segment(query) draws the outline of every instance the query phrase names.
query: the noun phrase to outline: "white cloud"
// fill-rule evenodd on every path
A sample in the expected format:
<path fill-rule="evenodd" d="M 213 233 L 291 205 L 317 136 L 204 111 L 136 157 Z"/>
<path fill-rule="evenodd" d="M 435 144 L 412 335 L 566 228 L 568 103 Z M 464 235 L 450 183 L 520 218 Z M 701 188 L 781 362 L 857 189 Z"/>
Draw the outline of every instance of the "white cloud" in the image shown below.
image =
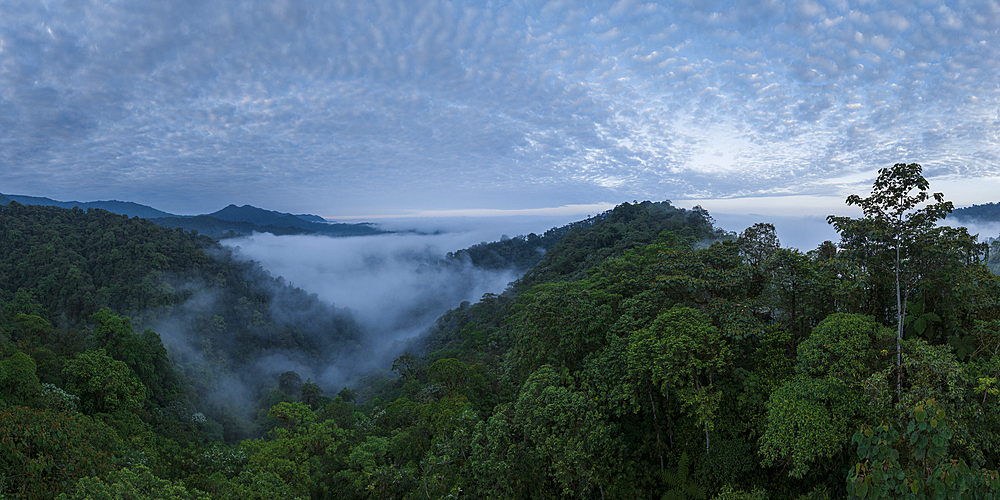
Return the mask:
<path fill-rule="evenodd" d="M 515 208 L 702 193 L 725 196 L 767 192 L 810 193 L 837 188 L 836 178 L 899 161 L 901 155 L 973 178 L 998 174 L 997 114 L 999 95 L 1000 6 L 946 2 L 931 9 L 905 1 L 856 4 L 810 0 L 710 8 L 625 0 L 583 4 L 561 1 L 496 8 L 485 2 L 307 2 L 299 0 L 200 3 L 139 1 L 127 7 L 90 0 L 40 3 L 24 0 L 0 4 L 0 165 L 6 174 L 0 190 L 66 198 L 129 198 L 179 212 L 213 211 L 221 198 L 293 211 L 373 213 L 372 203 L 394 209 Z"/>

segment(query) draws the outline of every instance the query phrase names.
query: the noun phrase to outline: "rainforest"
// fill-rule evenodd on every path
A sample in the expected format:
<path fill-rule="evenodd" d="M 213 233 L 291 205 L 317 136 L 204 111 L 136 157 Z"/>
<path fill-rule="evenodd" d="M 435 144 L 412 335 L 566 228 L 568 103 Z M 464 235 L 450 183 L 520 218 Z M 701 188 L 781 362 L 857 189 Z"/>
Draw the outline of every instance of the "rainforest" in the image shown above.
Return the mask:
<path fill-rule="evenodd" d="M 416 335 L 386 343 L 357 310 L 337 306 L 291 284 L 212 237 L 102 210 L 24 205 L 12 200 L 0 208 L 0 499 L 174 499 L 661 498 L 666 499 L 997 498 L 1000 487 L 1000 295 L 1000 243 L 982 243 L 964 227 L 940 224 L 955 207 L 930 189 L 917 164 L 898 164 L 880 171 L 871 193 L 846 199 L 864 215 L 828 219 L 841 236 L 807 251 L 782 247 L 771 224 L 762 221 L 735 234 L 717 227 L 707 210 L 676 208 L 669 201 L 625 203 L 585 220 L 545 232 L 486 242 L 443 256 L 421 272 L 508 272 L 514 279 L 505 290 L 454 304 Z"/>

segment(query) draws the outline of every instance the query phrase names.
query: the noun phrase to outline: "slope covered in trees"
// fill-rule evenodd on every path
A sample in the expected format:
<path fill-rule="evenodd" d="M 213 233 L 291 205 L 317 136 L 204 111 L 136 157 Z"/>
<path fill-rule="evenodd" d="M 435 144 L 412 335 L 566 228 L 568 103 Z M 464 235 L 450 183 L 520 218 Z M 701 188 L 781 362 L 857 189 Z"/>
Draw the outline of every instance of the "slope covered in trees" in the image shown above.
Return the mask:
<path fill-rule="evenodd" d="M 726 235 L 713 227 L 711 218 L 699 207 L 689 210 L 674 207 L 668 202 L 655 202 L 645 201 L 641 203 L 625 203 L 598 215 L 546 231 L 540 236 L 534 233 L 476 245 L 447 255 L 447 259 L 468 258 L 473 265 L 489 269 L 515 269 L 526 274 L 519 282 L 520 288 L 529 288 L 532 284 L 554 279 L 564 280 L 581 277 L 581 273 L 610 257 L 622 255 L 626 250 L 640 247 L 653 242 L 657 235 L 667 230 L 674 231 L 700 239 L 718 238 Z"/>
<path fill-rule="evenodd" d="M 367 223 L 329 223 L 319 216 L 308 214 L 297 215 L 262 209 L 246 205 L 239 207 L 232 205 L 213 213 L 195 216 L 181 216 L 169 213 L 141 204 L 114 200 L 86 202 L 71 201 L 65 202 L 43 197 L 16 195 L 5 196 L 0 193 L 0 205 L 6 205 L 12 201 L 31 206 L 51 206 L 70 209 L 79 208 L 83 210 L 98 209 L 132 217 L 146 218 L 159 225 L 169 228 L 181 228 L 218 238 L 248 235 L 254 232 L 265 232 L 278 235 L 299 234 L 321 234 L 331 236 L 358 236 L 386 233 Z"/>
<path fill-rule="evenodd" d="M 17 351 L 31 357 L 38 379 L 64 389 L 67 382 L 66 365 L 81 355 L 96 356 L 99 349 L 112 359 L 124 362 L 141 379 L 145 396 L 138 398 L 147 410 L 179 405 L 188 413 L 200 412 L 209 415 L 208 428 L 231 439 L 254 433 L 254 424 L 246 419 L 249 409 L 232 407 L 233 397 L 219 397 L 220 386 L 246 392 L 244 406 L 250 406 L 259 390 L 273 384 L 273 368 L 259 364 L 278 353 L 299 353 L 295 360 L 301 366 L 325 367 L 340 356 L 352 356 L 363 350 L 361 328 L 347 315 L 272 277 L 255 264 L 232 259 L 227 250 L 210 238 L 103 211 L 20 205 L 15 202 L 0 208 L 0 328 L 5 356 Z M 168 361 L 164 341 L 175 349 L 174 362 Z"/>
<path fill-rule="evenodd" d="M 23 205 L 31 205 L 52 206 L 70 209 L 77 207 L 86 210 L 90 208 L 106 210 L 113 213 L 134 217 L 149 218 L 174 216 L 172 214 L 144 205 L 132 202 L 127 202 L 115 200 L 109 200 L 88 202 L 70 201 L 59 201 L 44 197 L 18 195 L 0 196 L 0 204 L 5 205 L 11 201 L 16 201 Z"/>
<path fill-rule="evenodd" d="M 1000 222 L 1000 203 L 992 202 L 994 203 L 978 204 L 967 207 L 955 209 L 948 217 L 961 221 L 968 222 Z"/>
<path fill-rule="evenodd" d="M 30 446 L 8 447 L 0 456 L 5 473 L 4 492 L 19 497 L 87 498 L 129 489 L 138 498 L 159 498 L 573 498 L 995 498 L 1000 490 L 1000 357 L 1000 281 L 985 268 L 984 249 L 964 231 L 927 224 L 951 208 L 943 199 L 927 209 L 895 211 L 894 201 L 926 191 L 918 166 L 898 165 L 883 172 L 882 185 L 904 197 L 868 198 L 865 218 L 835 220 L 844 240 L 805 253 L 780 247 L 771 224 L 760 223 L 733 237 L 715 229 L 706 211 L 682 211 L 665 204 L 625 204 L 597 219 L 567 230 L 515 288 L 445 313 L 415 351 L 396 358 L 389 373 L 374 373 L 361 385 L 332 394 L 290 372 L 280 375 L 263 419 L 265 438 L 210 445 L 207 430 L 181 405 L 158 406 L 149 395 L 151 371 L 119 354 L 131 340 L 124 318 L 100 309 L 80 331 L 77 341 L 94 346 L 65 359 L 61 372 L 46 368 L 19 344 L 39 320 L 14 319 L 4 327 L 2 432 L 14 439 L 32 435 Z M 491 247 L 499 257 L 514 262 L 524 241 Z M 112 387 L 95 386 L 88 372 L 115 371 Z M 54 372 L 63 377 L 44 386 L 40 378 Z M 34 430 L 60 428 L 58 440 Z M 126 409 L 142 416 L 137 420 L 121 416 Z M 73 463 L 73 467 L 46 467 L 51 463 Z"/>

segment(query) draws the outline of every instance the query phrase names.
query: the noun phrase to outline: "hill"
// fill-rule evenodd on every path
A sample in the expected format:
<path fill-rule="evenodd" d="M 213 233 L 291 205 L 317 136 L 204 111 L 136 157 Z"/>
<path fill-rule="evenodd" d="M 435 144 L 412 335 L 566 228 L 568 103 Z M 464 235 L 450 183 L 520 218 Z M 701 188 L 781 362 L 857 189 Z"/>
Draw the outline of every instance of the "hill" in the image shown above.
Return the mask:
<path fill-rule="evenodd" d="M 910 491 L 914 498 L 996 498 L 1000 488 L 1000 400 L 997 396 L 1000 280 L 980 265 L 984 249 L 962 228 L 939 227 L 909 241 L 906 266 L 922 277 L 907 290 L 906 320 L 897 329 L 893 249 L 843 230 L 840 250 L 831 243 L 809 253 L 778 247 L 774 226 L 760 222 L 735 237 L 715 228 L 707 211 L 647 202 L 630 204 L 548 233 L 482 244 L 444 260 L 526 266 L 546 251 L 514 288 L 450 310 L 406 353 L 353 389 L 324 388 L 299 373 L 333 374 L 369 357 L 348 315 L 317 304 L 249 263 L 235 263 L 209 238 L 95 210 L 26 207 L 15 202 L 0 210 L 0 465 L 0 488 L 22 498 L 113 497 L 112 491 L 160 489 L 180 498 L 632 498 L 777 499 L 886 497 L 885 491 Z M 226 408 L 200 412 L 241 393 L 257 428 L 268 437 L 233 443 L 238 422 Z M 168 364 L 157 331 L 166 340 L 187 331 Z M 237 372 L 272 379 L 248 391 Z M 873 232 L 871 219 L 839 220 Z M 160 326 L 137 334 L 130 324 Z"/>
<path fill-rule="evenodd" d="M 244 205 L 240 207 L 232 204 L 218 211 L 206 215 L 219 219 L 229 221 L 247 222 L 258 225 L 289 225 L 298 222 L 307 222 L 303 218 L 286 213 L 262 209 L 248 205 Z"/>
<path fill-rule="evenodd" d="M 269 225 L 263 226 L 248 222 L 223 220 L 207 215 L 199 215 L 190 217 L 164 217 L 149 219 L 154 223 L 161 226 L 171 228 L 180 228 L 186 231 L 195 231 L 200 234 L 219 239 L 249 235 L 255 232 L 266 232 L 277 235 L 304 234 L 313 234 L 317 232 L 297 227 L 290 227 Z"/>
<path fill-rule="evenodd" d="M 547 230 L 540 236 L 534 233 L 479 244 L 447 254 L 448 259 L 469 259 L 473 265 L 488 269 L 514 269 L 521 273 L 527 272 L 517 285 L 521 288 L 528 288 L 536 282 L 577 279 L 589 269 L 609 258 L 623 255 L 628 250 L 651 244 L 662 231 L 678 231 L 697 240 L 722 238 L 729 236 L 714 228 L 712 219 L 701 207 L 691 210 L 673 207 L 669 201 L 657 202 L 644 201 L 636 204 L 624 203 L 603 213 L 559 227 Z"/>
<path fill-rule="evenodd" d="M 270 232 L 276 234 L 321 234 L 331 236 L 358 236 L 388 233 L 378 229 L 368 223 L 345 224 L 341 223 L 330 223 L 316 215 L 295 215 L 262 209 L 248 205 L 240 207 L 232 204 L 216 212 L 204 216 L 218 220 L 241 224 L 236 226 L 229 226 L 227 230 L 242 234 L 247 234 L 251 231 Z M 224 223 L 217 223 L 220 228 L 225 227 Z"/>
<path fill-rule="evenodd" d="M 973 205 L 969 207 L 959 208 L 954 209 L 952 213 L 946 217 L 951 218 L 964 222 L 980 221 L 983 222 L 1000 222 L 1000 203 L 995 202 L 979 205 Z"/>
<path fill-rule="evenodd" d="M 86 202 L 53 200 L 49 198 L 19 195 L 0 195 L 0 205 L 6 205 L 12 200 L 24 205 L 51 206 L 70 209 L 77 207 L 84 210 L 93 208 L 127 216 L 144 218 L 165 227 L 192 230 L 217 238 L 248 235 L 254 232 L 265 232 L 278 235 L 295 234 L 321 234 L 331 236 L 359 236 L 387 233 L 368 223 L 345 224 L 341 223 L 329 223 L 321 217 L 309 214 L 295 215 L 262 209 L 248 205 L 238 207 L 232 204 L 212 214 L 193 216 L 180 216 L 136 203 L 113 200 Z"/>
<path fill-rule="evenodd" d="M 18 195 L 0 195 L 10 200 L 15 201 L 23 205 L 29 205 L 52 206 L 70 209 L 78 207 L 84 210 L 91 208 L 106 210 L 113 213 L 143 218 L 170 217 L 175 215 L 147 206 L 132 202 L 126 202 L 114 200 L 86 202 L 72 201 L 67 202 L 54 200 L 49 198 Z"/>
<path fill-rule="evenodd" d="M 229 251 L 207 236 L 163 227 L 143 219 L 114 214 L 104 210 L 22 205 L 15 201 L 0 208 L 0 356 L 15 345 L 32 356 L 40 378 L 60 386 L 67 380 L 61 369 L 64 362 L 92 349 L 104 348 L 108 354 L 130 365 L 146 385 L 151 410 L 176 405 L 207 415 L 219 438 L 234 440 L 258 432 L 251 417 L 260 391 L 273 385 L 285 367 L 295 366 L 301 373 L 317 375 L 342 356 L 357 356 L 362 351 L 363 332 L 350 315 L 272 277 L 255 263 L 234 260 Z M 109 322 L 124 332 L 121 346 L 101 339 L 103 325 Z M 167 362 L 163 343 L 171 347 L 173 365 Z M 222 384 L 230 393 L 217 393 Z M 285 361 L 273 359 L 279 352 Z"/>

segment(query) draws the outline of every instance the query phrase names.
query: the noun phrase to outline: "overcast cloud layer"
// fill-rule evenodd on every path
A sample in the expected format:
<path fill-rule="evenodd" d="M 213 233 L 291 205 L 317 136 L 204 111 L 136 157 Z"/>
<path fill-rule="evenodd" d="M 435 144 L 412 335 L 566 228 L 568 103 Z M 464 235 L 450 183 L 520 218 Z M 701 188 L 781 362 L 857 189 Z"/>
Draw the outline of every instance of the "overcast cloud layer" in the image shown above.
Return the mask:
<path fill-rule="evenodd" d="M 0 192 L 66 199 L 125 199 L 180 213 L 209 212 L 233 203 L 324 215 L 399 214 L 406 210 L 509 209 L 630 201 L 802 195 L 840 198 L 870 184 L 876 169 L 900 161 L 923 163 L 926 176 L 961 187 L 956 204 L 991 201 L 1000 171 L 1000 7 L 996 1 L 842 1 L 684 2 L 473 1 L 137 0 L 3 0 L 0 9 Z"/>

